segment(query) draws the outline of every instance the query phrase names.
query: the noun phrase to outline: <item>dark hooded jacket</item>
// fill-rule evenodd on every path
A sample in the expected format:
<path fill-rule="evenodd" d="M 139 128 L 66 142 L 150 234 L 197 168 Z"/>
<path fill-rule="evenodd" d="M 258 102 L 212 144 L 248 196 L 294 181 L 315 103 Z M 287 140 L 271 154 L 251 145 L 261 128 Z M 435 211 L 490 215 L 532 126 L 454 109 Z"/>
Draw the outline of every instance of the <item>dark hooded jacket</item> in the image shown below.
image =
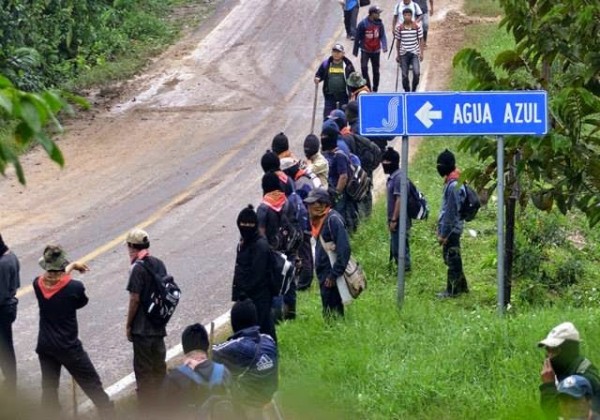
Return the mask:
<path fill-rule="evenodd" d="M 259 234 L 257 229 L 254 236 L 246 241 L 240 241 L 237 252 L 232 289 L 232 301 L 240 301 L 249 298 L 256 302 L 264 299 L 269 300 L 272 298 L 270 290 L 270 273 L 269 269 L 270 253 L 270 249 L 266 238 Z"/>
<path fill-rule="evenodd" d="M 323 61 L 317 70 L 315 76 L 323 81 L 323 91 L 324 95 L 327 95 L 328 89 L 328 80 L 329 68 L 334 58 L 330 56 L 329 58 Z M 344 73 L 346 81 L 351 73 L 355 72 L 355 69 L 351 61 L 347 58 L 343 56 L 343 61 Z M 350 92 L 346 83 L 347 93 L 350 96 Z"/>

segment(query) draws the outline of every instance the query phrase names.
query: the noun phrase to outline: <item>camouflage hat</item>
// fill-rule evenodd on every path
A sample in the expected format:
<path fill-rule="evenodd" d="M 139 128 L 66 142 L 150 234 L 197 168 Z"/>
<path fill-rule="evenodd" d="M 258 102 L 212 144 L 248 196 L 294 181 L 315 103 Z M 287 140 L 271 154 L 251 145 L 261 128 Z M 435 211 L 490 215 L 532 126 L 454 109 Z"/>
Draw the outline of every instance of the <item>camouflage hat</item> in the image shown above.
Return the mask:
<path fill-rule="evenodd" d="M 63 249 L 58 245 L 47 245 L 43 253 L 43 256 L 39 259 L 39 263 L 40 267 L 47 271 L 64 271 L 69 263 L 67 255 Z"/>
<path fill-rule="evenodd" d="M 136 228 L 132 230 L 127 234 L 125 242 L 128 244 L 139 245 L 144 245 L 149 244 L 149 236 L 147 232 L 141 229 Z"/>
<path fill-rule="evenodd" d="M 360 73 L 356 72 L 352 72 L 349 76 L 347 80 L 347 82 L 348 86 L 356 88 L 362 87 L 363 86 L 367 84 L 366 80 L 362 77 Z"/>

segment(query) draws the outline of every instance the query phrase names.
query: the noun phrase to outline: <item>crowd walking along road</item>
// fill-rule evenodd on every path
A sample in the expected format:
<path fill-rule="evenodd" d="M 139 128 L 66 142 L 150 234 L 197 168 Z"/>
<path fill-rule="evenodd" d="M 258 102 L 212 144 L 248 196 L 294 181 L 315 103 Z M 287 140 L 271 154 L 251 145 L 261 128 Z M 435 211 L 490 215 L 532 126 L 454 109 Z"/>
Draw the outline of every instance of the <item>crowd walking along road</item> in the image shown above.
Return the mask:
<path fill-rule="evenodd" d="M 393 10 L 393 23 L 387 34 L 381 18 L 383 8 L 371 4 L 357 26 L 362 0 L 341 0 L 347 41 L 333 43 L 330 56 L 321 62 L 313 78 L 314 86 L 323 85 L 323 119 L 317 126 L 317 135 L 304 133 L 291 135 L 280 121 L 272 125 L 273 139 L 260 138 L 257 142 L 260 151 L 270 147 L 258 160 L 242 162 L 242 171 L 250 165 L 262 168 L 261 184 L 251 185 L 252 178 L 242 175 L 244 187 L 255 192 L 254 204 L 239 204 L 237 216 L 221 222 L 237 227 L 238 241 L 227 245 L 236 253 L 230 262 L 232 266 L 230 319 L 233 333 L 224 343 L 214 343 L 200 320 L 175 312 L 179 299 L 186 302 L 187 289 L 178 287 L 169 271 L 177 269 L 177 254 L 160 252 L 165 262 L 150 253 L 150 234 L 137 227 L 124 234 L 129 266 L 127 285 L 128 299 L 122 298 L 125 335 L 119 322 L 122 339 L 131 342 L 130 356 L 135 377 L 138 410 L 148 417 L 179 411 L 214 419 L 219 408 L 239 419 L 282 418 L 276 399 L 279 376 L 278 329 L 282 322 L 297 322 L 298 299 L 307 299 L 318 288 L 323 318 L 330 326 L 342 319 L 365 287 L 368 274 L 357 268 L 350 240 L 362 222 L 372 216 L 373 181 L 380 164 L 386 176 L 387 232 L 390 236 L 390 262 L 405 258 L 405 271 L 412 271 L 408 234 L 405 255 L 399 255 L 398 232 L 401 190 L 400 156 L 388 143 L 393 137 L 367 137 L 360 135 L 360 103 L 355 99 L 393 84 L 388 75 L 398 72 L 396 62 L 380 60 L 381 52 L 388 52 L 388 39 L 392 39 L 397 62 L 402 70 L 402 91 L 415 92 L 420 84 L 420 69 L 428 34 L 428 14 L 433 14 L 433 1 L 399 0 Z M 39 331 L 37 348 L 42 380 L 42 403 L 60 416 L 59 380 L 62 365 L 66 368 L 106 419 L 115 417 L 114 406 L 79 338 L 77 311 L 89 303 L 83 283 L 70 277 L 72 271 L 86 272 L 90 267 L 80 262 L 70 262 L 60 245 L 47 245 L 39 262 L 44 271 L 32 284 L 39 307 Z M 558 325 L 540 345 L 547 349 L 540 389 L 544 410 L 554 415 L 570 404 L 588 411 L 598 412 L 599 381 L 595 367 L 579 353 L 579 334 L 571 323 Z M 469 291 L 463 267 L 460 241 L 465 219 L 463 209 L 468 189 L 459 186 L 459 173 L 453 152 L 443 149 L 437 158 L 437 171 L 444 180 L 436 234 L 447 271 L 446 287 L 438 298 L 454 298 Z M 12 329 L 17 313 L 16 291 L 20 286 L 20 262 L 0 237 L 0 360 L 6 388 L 12 393 L 18 392 Z M 184 357 L 173 369 L 167 369 L 166 334 L 177 330 L 170 318 L 185 326 L 181 339 Z M 408 208 L 425 207 L 413 215 L 408 211 L 408 226 L 428 213 L 423 197 L 409 184 Z M 345 53 L 347 46 L 361 60 L 359 72 Z M 297 147 L 304 155 L 298 157 L 291 151 Z M 202 251 L 194 250 L 196 258 L 203 259 Z M 113 349 L 105 349 L 107 360 Z M 201 281 L 191 287 L 205 287 Z M 226 206 L 235 198 L 228 196 Z"/>

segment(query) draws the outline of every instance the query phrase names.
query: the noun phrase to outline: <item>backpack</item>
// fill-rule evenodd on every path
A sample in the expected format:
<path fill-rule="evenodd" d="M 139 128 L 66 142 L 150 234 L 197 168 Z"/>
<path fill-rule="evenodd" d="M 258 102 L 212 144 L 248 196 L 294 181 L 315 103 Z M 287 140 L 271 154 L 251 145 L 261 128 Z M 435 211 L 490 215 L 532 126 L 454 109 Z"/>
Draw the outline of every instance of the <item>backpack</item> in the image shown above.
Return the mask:
<path fill-rule="evenodd" d="M 292 211 L 295 217 L 296 222 L 295 226 L 299 227 L 303 231 L 310 231 L 310 225 L 308 212 L 306 207 L 301 196 L 297 192 L 293 192 L 287 199 L 288 201 L 288 205 L 292 206 Z"/>
<path fill-rule="evenodd" d="M 370 140 L 358 134 L 353 134 L 355 146 L 355 151 L 354 151 L 361 161 L 361 166 L 368 172 L 372 172 L 380 165 L 382 158 L 382 152 L 379 146 Z"/>
<path fill-rule="evenodd" d="M 371 181 L 366 171 L 360 166 L 356 166 L 351 163 L 349 165 L 350 169 L 350 173 L 348 181 L 346 187 L 346 193 L 354 200 L 358 202 L 362 201 L 366 196 L 369 190 Z"/>
<path fill-rule="evenodd" d="M 429 210 L 427 201 L 424 195 L 419 191 L 411 180 L 408 180 L 409 187 L 408 191 L 407 206 L 407 212 L 408 216 L 412 219 L 419 220 L 424 220 L 428 218 Z"/>
<path fill-rule="evenodd" d="M 465 193 L 460 205 L 459 212 L 460 219 L 466 221 L 472 221 L 476 216 L 481 205 L 477 192 L 465 183 L 461 186 Z"/>
<path fill-rule="evenodd" d="M 225 366 L 219 363 L 214 363 L 212 374 L 207 382 L 204 377 L 186 365 L 179 366 L 177 370 L 183 374 L 199 386 L 207 388 L 209 392 L 209 396 L 204 401 L 197 411 L 197 418 L 209 420 L 214 419 L 229 419 L 234 418 L 236 410 L 231 396 L 228 390 L 225 394 L 210 394 L 214 387 L 223 385 Z"/>
<path fill-rule="evenodd" d="M 152 324 L 158 327 L 163 327 L 167 324 L 174 312 L 179 302 L 181 295 L 181 291 L 179 287 L 175 282 L 172 276 L 168 274 L 160 275 L 153 270 L 142 260 L 138 262 L 151 276 L 153 280 L 153 284 L 149 292 L 142 296 L 142 306 L 146 316 Z"/>
<path fill-rule="evenodd" d="M 279 218 L 279 226 L 276 235 L 276 244 L 275 249 L 290 254 L 292 254 L 296 252 L 302 243 L 303 239 L 303 232 L 300 228 L 297 220 L 291 220 L 288 214 L 291 208 L 294 217 L 298 217 L 298 213 L 302 211 L 299 207 L 301 207 L 306 215 L 306 220 L 308 220 L 308 214 L 306 209 L 300 198 L 296 193 L 292 193 L 284 206 L 278 214 Z"/>
<path fill-rule="evenodd" d="M 277 296 L 284 295 L 289 290 L 294 273 L 295 268 L 293 263 L 289 261 L 286 254 L 275 250 L 270 250 L 270 290 L 273 296 Z"/>

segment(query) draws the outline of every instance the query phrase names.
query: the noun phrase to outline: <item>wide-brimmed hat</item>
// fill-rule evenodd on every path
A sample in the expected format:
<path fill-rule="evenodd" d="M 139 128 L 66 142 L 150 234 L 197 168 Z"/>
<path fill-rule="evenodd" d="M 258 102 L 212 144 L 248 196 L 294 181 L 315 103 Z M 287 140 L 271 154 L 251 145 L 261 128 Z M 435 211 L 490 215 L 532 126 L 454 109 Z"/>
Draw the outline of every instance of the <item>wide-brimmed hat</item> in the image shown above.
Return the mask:
<path fill-rule="evenodd" d="M 48 245 L 44 250 L 43 255 L 38 261 L 41 268 L 47 271 L 64 271 L 69 263 L 67 255 L 63 249 L 58 245 Z"/>
<path fill-rule="evenodd" d="M 360 73 L 356 72 L 352 72 L 348 77 L 347 82 L 348 86 L 356 88 L 364 86 L 367 83 Z"/>

